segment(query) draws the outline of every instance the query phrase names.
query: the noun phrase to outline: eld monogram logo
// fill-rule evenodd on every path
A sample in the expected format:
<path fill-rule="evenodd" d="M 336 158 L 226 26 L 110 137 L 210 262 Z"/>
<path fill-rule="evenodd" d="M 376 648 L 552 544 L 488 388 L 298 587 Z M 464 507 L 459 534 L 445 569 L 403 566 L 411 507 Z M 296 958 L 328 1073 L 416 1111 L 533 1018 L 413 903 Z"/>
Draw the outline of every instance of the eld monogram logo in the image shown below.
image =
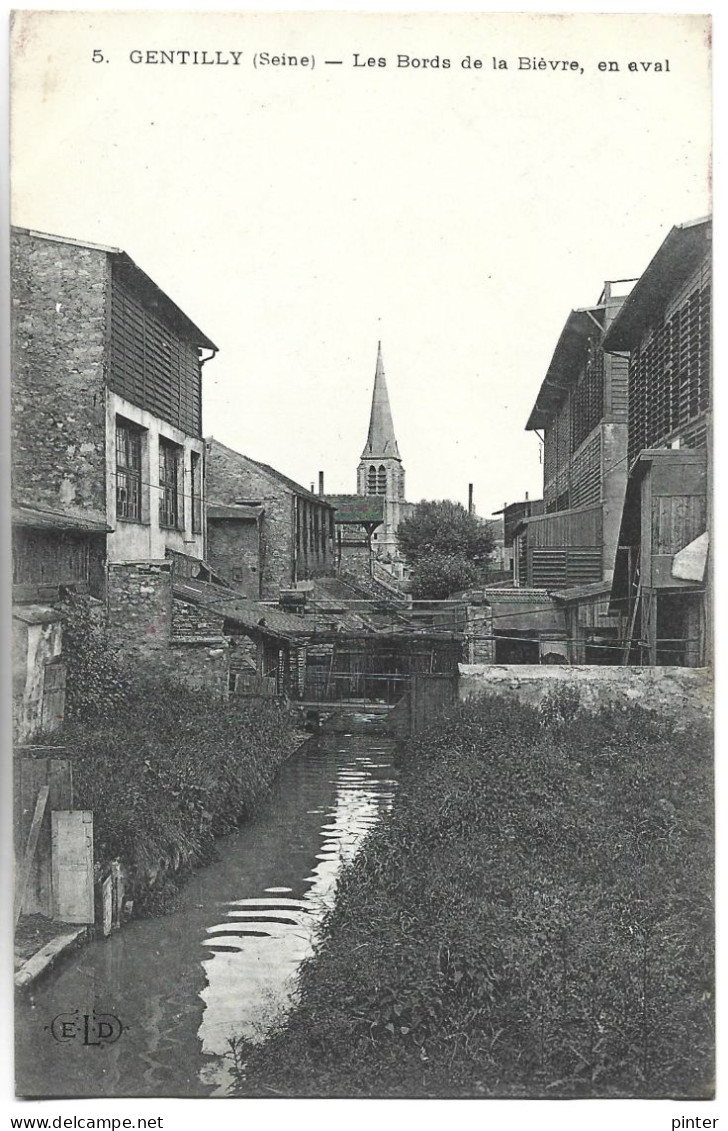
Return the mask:
<path fill-rule="evenodd" d="M 94 1011 L 82 1015 L 78 1009 L 71 1012 L 59 1014 L 53 1020 L 49 1026 L 45 1026 L 55 1041 L 62 1044 L 73 1042 L 79 1042 L 86 1046 L 104 1046 L 114 1044 L 120 1037 L 124 1028 L 119 1018 L 111 1014 L 98 1014 Z"/>

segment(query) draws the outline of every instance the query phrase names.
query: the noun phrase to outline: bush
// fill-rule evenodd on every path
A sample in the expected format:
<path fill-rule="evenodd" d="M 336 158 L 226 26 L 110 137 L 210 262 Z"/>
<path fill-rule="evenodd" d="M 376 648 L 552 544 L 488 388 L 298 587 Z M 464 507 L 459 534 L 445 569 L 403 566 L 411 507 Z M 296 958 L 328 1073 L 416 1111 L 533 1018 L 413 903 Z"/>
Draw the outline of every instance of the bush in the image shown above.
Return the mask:
<path fill-rule="evenodd" d="M 578 702 L 562 694 L 539 710 L 492 698 L 467 704 L 407 744 L 402 778 L 390 819 L 372 833 L 341 879 L 336 907 L 324 923 L 319 949 L 300 974 L 300 1005 L 262 1047 L 250 1049 L 240 1092 L 326 1095 L 495 1096 L 705 1096 L 711 1094 L 713 1054 L 712 855 L 710 734 L 694 732 L 689 749 L 670 721 L 636 708 L 607 707 L 594 716 L 578 712 Z"/>

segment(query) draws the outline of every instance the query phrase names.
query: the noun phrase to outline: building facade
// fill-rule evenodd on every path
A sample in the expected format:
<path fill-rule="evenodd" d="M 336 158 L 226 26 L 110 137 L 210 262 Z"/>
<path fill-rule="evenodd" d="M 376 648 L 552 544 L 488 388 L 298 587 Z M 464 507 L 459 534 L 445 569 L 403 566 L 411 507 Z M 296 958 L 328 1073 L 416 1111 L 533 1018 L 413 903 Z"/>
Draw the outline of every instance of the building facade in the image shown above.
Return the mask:
<path fill-rule="evenodd" d="M 334 509 L 327 501 L 274 469 L 231 449 L 212 438 L 207 441 L 207 483 L 209 506 L 209 562 L 239 590 L 264 599 L 278 599 L 280 590 L 294 586 L 297 582 L 333 573 Z"/>
<path fill-rule="evenodd" d="M 21 509 L 19 526 L 28 526 L 31 510 L 69 520 L 78 536 L 85 526 L 107 534 L 105 552 L 110 561 L 162 558 L 168 548 L 201 558 L 204 554 L 202 399 L 202 365 L 217 348 L 126 254 L 120 250 L 16 228 L 12 234 L 13 322 L 13 503 Z M 93 555 L 76 570 L 92 588 Z M 46 521 L 45 531 L 60 529 Z M 21 556 L 24 537 L 18 543 Z"/>
<path fill-rule="evenodd" d="M 612 575 L 626 481 L 627 409 L 627 358 L 604 350 L 604 337 L 623 303 L 613 284 L 606 282 L 597 305 L 571 312 L 565 324 L 526 427 L 542 435 L 544 476 L 543 515 L 526 517 L 523 550 L 524 575 L 518 578 L 524 584 L 559 588 L 609 580 Z"/>
<path fill-rule="evenodd" d="M 201 560 L 204 555 L 204 442 L 202 436 L 202 367 L 217 348 L 161 289 L 122 250 L 15 227 L 11 234 L 12 324 L 12 433 L 13 585 L 15 602 L 55 602 L 66 588 L 114 604 L 116 575 L 108 571 L 109 562 L 160 561 L 170 552 Z M 125 636 L 112 637 L 124 652 Z"/>
<path fill-rule="evenodd" d="M 701 666 L 709 662 L 711 653 L 711 617 L 708 563 L 711 498 L 711 308 L 712 225 L 709 218 L 673 227 L 636 285 L 605 337 L 605 349 L 629 355 L 629 400 L 627 454 L 628 479 L 611 594 L 611 608 L 624 616 L 627 624 L 623 662 Z"/>

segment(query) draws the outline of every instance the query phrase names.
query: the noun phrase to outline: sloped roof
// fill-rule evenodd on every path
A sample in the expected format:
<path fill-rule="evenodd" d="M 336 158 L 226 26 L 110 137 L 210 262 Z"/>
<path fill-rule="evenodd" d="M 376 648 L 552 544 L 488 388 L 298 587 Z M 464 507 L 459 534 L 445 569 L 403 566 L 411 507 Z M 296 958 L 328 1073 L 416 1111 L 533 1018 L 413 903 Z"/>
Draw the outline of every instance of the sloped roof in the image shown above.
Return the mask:
<path fill-rule="evenodd" d="M 605 309 L 598 307 L 572 310 L 565 323 L 526 426 L 526 430 L 544 429 L 558 410 L 570 388 L 576 383 L 582 368 L 586 342 L 597 333 L 598 327 L 594 322 L 603 323 Z"/>
<path fill-rule="evenodd" d="M 73 516 L 60 512 L 25 506 L 17 506 L 12 508 L 11 520 L 14 525 L 28 527 L 44 529 L 66 530 L 89 533 L 109 533 L 114 529 L 104 521 Z"/>
<path fill-rule="evenodd" d="M 712 219 L 707 217 L 673 227 L 627 298 L 605 335 L 604 346 L 606 350 L 616 352 L 630 351 L 636 346 L 645 330 L 662 312 L 671 298 L 697 268 L 711 247 Z"/>
<path fill-rule="evenodd" d="M 228 453 L 244 463 L 250 464 L 262 471 L 273 480 L 303 498 L 331 509 L 331 505 L 326 501 L 326 497 L 314 493 L 306 489 L 300 484 L 271 466 L 242 453 L 222 443 L 211 435 L 206 440 L 206 444 L 211 448 L 215 448 Z"/>
<path fill-rule="evenodd" d="M 17 605 L 13 607 L 11 618 L 30 625 L 35 625 L 55 623 L 64 619 L 64 614 L 59 610 L 47 606 L 30 604 L 32 605 Z"/>
<path fill-rule="evenodd" d="M 105 253 L 119 272 L 134 288 L 142 293 L 151 307 L 159 311 L 162 316 L 198 346 L 216 351 L 218 347 L 209 339 L 181 309 L 122 249 L 54 234 L 13 226 L 13 231 L 36 239 L 89 249 Z"/>
<path fill-rule="evenodd" d="M 332 509 L 330 504 L 326 501 L 326 497 L 314 493 L 308 490 L 298 483 L 269 465 L 253 459 L 250 457 L 245 457 L 272 477 L 298 495 L 309 500 Z"/>
<path fill-rule="evenodd" d="M 310 618 L 282 611 L 211 584 L 188 578 L 174 579 L 173 586 L 174 596 L 207 609 L 250 630 L 255 630 L 261 634 L 287 638 L 312 635 L 313 626 Z"/>

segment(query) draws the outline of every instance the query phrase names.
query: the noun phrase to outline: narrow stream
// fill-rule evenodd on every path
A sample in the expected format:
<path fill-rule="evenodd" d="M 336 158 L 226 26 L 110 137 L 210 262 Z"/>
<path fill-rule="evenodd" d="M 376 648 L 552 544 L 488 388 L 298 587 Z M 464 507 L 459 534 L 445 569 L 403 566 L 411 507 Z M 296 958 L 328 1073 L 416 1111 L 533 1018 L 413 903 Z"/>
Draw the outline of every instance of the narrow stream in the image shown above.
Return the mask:
<path fill-rule="evenodd" d="M 310 954 L 321 915 L 333 904 L 337 876 L 343 863 L 351 859 L 360 840 L 390 806 L 394 789 L 393 742 L 376 734 L 324 735 L 311 740 L 283 767 L 273 796 L 256 819 L 218 842 L 220 860 L 195 874 L 185 886 L 178 911 L 158 919 L 133 921 L 116 934 L 83 947 L 18 1004 L 16 1023 L 16 1074 L 18 1094 L 29 1096 L 225 1096 L 232 1081 L 228 1039 L 239 1034 L 257 1040 L 290 1003 L 300 962 Z M 77 1011 L 79 1016 L 109 1014 L 119 1018 L 125 1029 L 115 1044 L 85 1044 L 81 1024 L 75 1038 L 60 1042 L 50 1029 L 54 1018 Z"/>

